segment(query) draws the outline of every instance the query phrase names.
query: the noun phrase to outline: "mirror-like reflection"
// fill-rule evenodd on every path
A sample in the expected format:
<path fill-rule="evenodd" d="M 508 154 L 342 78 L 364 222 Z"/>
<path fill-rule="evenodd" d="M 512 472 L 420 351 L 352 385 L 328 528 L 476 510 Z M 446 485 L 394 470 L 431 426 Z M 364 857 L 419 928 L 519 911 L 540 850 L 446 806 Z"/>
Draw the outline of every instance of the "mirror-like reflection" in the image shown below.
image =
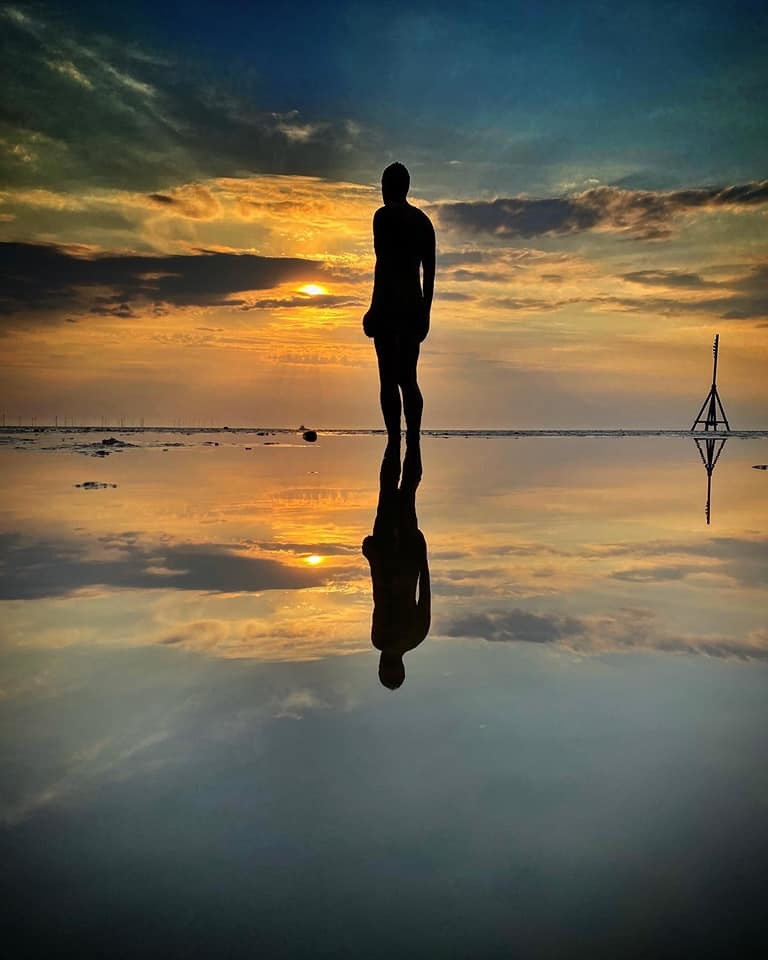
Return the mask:
<path fill-rule="evenodd" d="M 702 517 L 703 469 L 687 434 L 679 438 L 421 437 L 421 446 L 384 446 L 383 435 L 295 437 L 136 435 L 124 446 L 91 436 L 13 438 L 0 449 L 6 496 L 0 500 L 0 766 L 0 852 L 7 941 L 25 945 L 18 957 L 100 957 L 109 949 L 138 960 L 175 956 L 316 960 L 319 954 L 336 958 L 461 957 L 747 957 L 763 926 L 768 792 L 767 472 L 768 440 L 729 439 L 727 458 L 703 437 L 702 456 L 719 475 L 710 527 Z"/>
<path fill-rule="evenodd" d="M 702 437 L 695 437 L 695 444 L 707 475 L 707 491 L 705 507 L 706 524 L 710 526 L 711 520 L 712 478 L 714 470 L 726 443 L 726 438 Z"/>
<path fill-rule="evenodd" d="M 379 678 L 382 684 L 392 690 L 399 688 L 405 680 L 404 655 L 422 643 L 428 634 L 431 622 L 431 592 L 426 539 L 419 528 L 416 510 L 416 492 L 422 477 L 422 463 L 420 443 L 418 436 L 407 441 L 401 476 L 400 439 L 390 440 L 386 446 L 380 468 L 378 505 L 372 533 L 363 540 L 362 551 L 370 564 L 373 598 L 371 640 L 374 647 L 380 651 Z"/>

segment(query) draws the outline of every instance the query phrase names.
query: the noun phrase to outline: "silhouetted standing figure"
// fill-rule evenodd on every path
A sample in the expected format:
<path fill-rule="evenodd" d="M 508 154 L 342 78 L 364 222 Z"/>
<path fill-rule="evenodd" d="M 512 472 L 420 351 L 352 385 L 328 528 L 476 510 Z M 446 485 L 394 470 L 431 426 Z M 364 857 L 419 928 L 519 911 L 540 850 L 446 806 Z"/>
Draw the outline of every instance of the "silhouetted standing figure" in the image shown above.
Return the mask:
<path fill-rule="evenodd" d="M 389 437 L 399 436 L 401 428 L 401 392 L 407 434 L 414 437 L 420 433 L 423 404 L 416 371 L 420 345 L 429 332 L 435 269 L 435 235 L 433 226 L 427 215 L 406 201 L 411 179 L 403 163 L 393 163 L 384 170 L 381 183 L 384 203 L 373 216 L 373 233 L 376 262 L 371 305 L 363 320 L 364 333 L 374 339 L 379 371 L 381 408 Z"/>
<path fill-rule="evenodd" d="M 403 655 L 420 644 L 427 636 L 431 621 L 431 593 L 426 541 L 418 526 L 415 502 L 416 491 L 422 476 L 420 445 L 417 438 L 407 445 L 400 484 L 400 437 L 388 442 L 381 465 L 379 502 L 372 534 L 364 539 L 361 550 L 370 564 L 374 605 L 372 619 L 371 638 L 373 646 L 380 651 L 379 678 L 384 686 L 394 690 L 403 684 L 405 676 Z"/>

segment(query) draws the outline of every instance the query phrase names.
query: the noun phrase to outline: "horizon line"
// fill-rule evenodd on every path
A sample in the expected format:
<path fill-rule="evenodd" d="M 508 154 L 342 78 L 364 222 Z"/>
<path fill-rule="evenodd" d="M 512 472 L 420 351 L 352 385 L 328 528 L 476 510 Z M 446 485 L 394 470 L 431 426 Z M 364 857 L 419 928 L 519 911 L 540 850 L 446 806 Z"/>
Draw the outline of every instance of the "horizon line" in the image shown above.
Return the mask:
<path fill-rule="evenodd" d="M 221 433 L 298 434 L 311 429 L 319 435 L 387 435 L 385 427 L 358 427 L 256 426 L 239 426 L 123 425 L 117 424 L 89 425 L 31 424 L 7 424 L 0 427 L 0 431 L 8 433 L 27 432 L 52 432 L 56 433 L 89 432 L 145 433 L 150 432 L 201 433 Z M 768 426 L 743 429 L 719 430 L 693 430 L 689 427 L 614 427 L 473 427 L 469 428 L 453 427 L 440 427 L 422 428 L 421 436 L 499 436 L 522 435 L 556 436 L 564 434 L 575 434 L 599 436 L 605 435 L 650 436 L 667 435 L 701 437 L 747 437 L 768 434 Z"/>

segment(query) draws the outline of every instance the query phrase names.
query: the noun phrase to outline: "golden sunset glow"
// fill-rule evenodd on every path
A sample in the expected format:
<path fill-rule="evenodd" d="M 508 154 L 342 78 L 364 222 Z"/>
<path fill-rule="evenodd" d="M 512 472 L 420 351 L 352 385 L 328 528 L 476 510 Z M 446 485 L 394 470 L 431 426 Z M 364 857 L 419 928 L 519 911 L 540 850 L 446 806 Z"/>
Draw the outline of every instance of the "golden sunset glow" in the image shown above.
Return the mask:
<path fill-rule="evenodd" d="M 370 81 L 353 70 L 355 89 L 324 105 L 320 80 L 305 104 L 301 87 L 284 98 L 297 106 L 281 110 L 222 74 L 221 89 L 196 82 L 194 65 L 137 45 L 125 63 L 122 39 L 46 15 L 44 2 L 33 17 L 12 6 L 1 11 L 16 119 L 0 133 L 0 242 L 8 262 L 0 305 L 4 341 L 0 407 L 12 423 L 101 422 L 290 426 L 309 418 L 326 427 L 371 427 L 379 422 L 376 359 L 360 323 L 370 301 L 374 264 L 372 217 L 381 203 L 382 168 L 398 156 L 412 172 L 408 201 L 426 212 L 437 230 L 437 269 L 430 332 L 421 352 L 426 428 L 685 426 L 706 386 L 712 337 L 721 334 L 720 373 L 732 426 L 755 429 L 765 420 L 767 345 L 765 229 L 768 190 L 762 145 L 749 134 L 740 89 L 758 89 L 747 58 L 734 52 L 729 70 L 691 103 L 695 124 L 684 122 L 685 104 L 666 105 L 663 82 L 649 100 L 645 79 L 634 93 L 646 107 L 619 111 L 629 126 L 614 123 L 616 103 L 592 99 L 553 111 L 550 105 L 569 103 L 547 58 L 527 98 L 493 105 L 508 65 L 480 58 L 490 83 L 475 98 L 429 82 L 421 124 L 404 122 L 411 108 L 400 87 L 362 91 Z M 594 59 L 595 90 L 605 90 L 600 43 Z M 287 82 L 295 80 L 291 49 L 282 62 Z M 573 130 L 582 124 L 595 140 L 573 141 Z M 724 153 L 711 160 L 710 129 Z"/>
<path fill-rule="evenodd" d="M 168 4 L 0 0 L 3 103 L 0 113 L 0 614 L 0 758 L 12 774 L 0 796 L 6 941 L 21 944 L 24 958 L 118 952 L 148 960 L 189 952 L 234 960 L 270 957 L 605 957 L 623 943 L 635 956 L 740 956 L 759 938 L 764 896 L 768 540 L 768 170 L 764 119 L 766 4 L 749 2 L 423 3 Z"/>
<path fill-rule="evenodd" d="M 81 423 L 116 422 L 158 424 L 171 422 L 285 426 L 312 419 L 323 426 L 373 426 L 379 419 L 375 356 L 359 325 L 370 298 L 374 261 L 370 229 L 380 196 L 374 186 L 304 177 L 252 176 L 183 182 L 165 193 L 112 190 L 7 189 L 1 196 L 0 239 L 14 240 L 26 223 L 39 224 L 37 242 L 24 244 L 18 302 L 10 299 L 1 403 L 11 420 L 50 422 L 68 416 Z M 756 374 L 768 360 L 768 329 L 761 322 L 759 290 L 765 268 L 751 241 L 765 220 L 761 210 L 735 206 L 726 220 L 704 204 L 684 214 L 668 213 L 663 241 L 640 242 L 636 258 L 625 233 L 644 196 L 614 189 L 578 201 L 603 204 L 601 230 L 584 231 L 576 247 L 567 237 L 531 236 L 504 243 L 464 228 L 445 201 L 431 205 L 415 193 L 413 202 L 432 214 L 438 234 L 438 270 L 431 333 L 422 350 L 426 427 L 681 426 L 701 400 L 714 332 L 721 332 L 721 372 L 731 421 L 743 428 L 760 424 L 765 409 L 763 379 Z M 86 270 L 94 279 L 61 289 L 56 276 L 83 277 Z M 126 262 L 125 276 L 115 282 L 108 265 Z M 135 272 L 127 273 L 131 250 L 142 250 Z M 673 208 L 672 194 L 659 194 L 661 209 Z M 649 373 L 661 390 L 648 396 Z M 31 288 L 38 292 L 30 306 L 22 302 Z M 612 228 L 622 243 L 606 242 Z M 95 234 L 83 233 L 82 223 L 92 223 Z M 50 281 L 40 272 L 56 267 Z"/>

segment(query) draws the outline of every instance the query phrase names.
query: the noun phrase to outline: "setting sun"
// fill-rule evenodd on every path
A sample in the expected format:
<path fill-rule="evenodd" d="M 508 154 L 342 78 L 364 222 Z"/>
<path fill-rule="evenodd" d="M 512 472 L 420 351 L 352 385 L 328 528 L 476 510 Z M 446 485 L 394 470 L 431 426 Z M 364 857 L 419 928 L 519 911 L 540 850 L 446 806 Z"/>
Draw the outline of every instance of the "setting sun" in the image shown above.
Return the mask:
<path fill-rule="evenodd" d="M 323 557 L 316 555 L 311 555 L 305 558 L 305 563 L 312 565 L 317 565 L 321 563 L 323 559 Z"/>
<path fill-rule="evenodd" d="M 321 285 L 315 284 L 307 284 L 299 288 L 299 292 L 303 293 L 310 296 L 315 296 L 327 294 L 327 289 Z"/>

